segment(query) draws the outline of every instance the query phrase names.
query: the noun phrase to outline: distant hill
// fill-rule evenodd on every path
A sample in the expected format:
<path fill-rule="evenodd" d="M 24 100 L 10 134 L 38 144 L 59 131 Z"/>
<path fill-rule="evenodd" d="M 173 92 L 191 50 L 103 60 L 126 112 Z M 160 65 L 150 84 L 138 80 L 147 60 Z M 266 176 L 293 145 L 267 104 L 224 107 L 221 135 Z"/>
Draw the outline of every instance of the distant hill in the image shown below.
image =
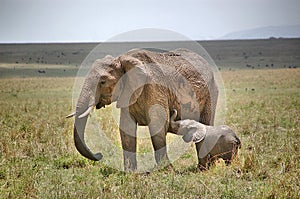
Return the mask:
<path fill-rule="evenodd" d="M 218 39 L 225 39 L 223 40 L 230 39 L 260 39 L 273 38 L 271 37 L 278 38 L 300 38 L 300 25 L 296 25 L 292 26 L 274 26 L 264 27 L 252 29 L 241 31 L 230 33 Z"/>

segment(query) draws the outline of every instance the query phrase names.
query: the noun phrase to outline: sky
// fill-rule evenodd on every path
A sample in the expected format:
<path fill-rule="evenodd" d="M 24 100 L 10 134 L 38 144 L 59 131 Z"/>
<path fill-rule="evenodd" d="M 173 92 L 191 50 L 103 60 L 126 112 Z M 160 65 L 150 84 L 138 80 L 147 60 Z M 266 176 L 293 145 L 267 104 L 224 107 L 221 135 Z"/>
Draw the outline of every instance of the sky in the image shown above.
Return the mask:
<path fill-rule="evenodd" d="M 300 25 L 300 0 L 183 0 L 119 0 L 121 1 L 113 0 L 0 0 L 0 43 L 7 43 L 12 42 L 16 43 L 37 42 L 95 42 L 106 41 L 115 36 L 128 31 L 147 28 L 162 29 L 170 30 L 186 36 L 188 38 L 195 40 L 200 40 L 217 39 L 229 33 L 247 29 L 269 26 L 296 25 Z"/>

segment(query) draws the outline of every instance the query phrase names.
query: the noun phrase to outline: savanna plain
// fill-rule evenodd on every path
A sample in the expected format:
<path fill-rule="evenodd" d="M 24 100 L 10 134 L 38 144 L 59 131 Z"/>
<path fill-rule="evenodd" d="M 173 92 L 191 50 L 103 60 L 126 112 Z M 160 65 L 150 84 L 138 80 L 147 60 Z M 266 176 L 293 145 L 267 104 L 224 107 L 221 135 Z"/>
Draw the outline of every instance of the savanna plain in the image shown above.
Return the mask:
<path fill-rule="evenodd" d="M 284 49 L 276 49 L 276 56 L 266 55 L 271 49 L 262 48 L 258 50 L 255 59 L 254 52 L 243 46 L 243 42 L 237 43 L 235 47 L 240 53 L 226 56 L 221 54 L 222 50 L 212 52 L 212 56 L 220 66 L 224 57 L 227 67 L 219 67 L 225 88 L 226 96 L 226 112 L 225 123 L 235 129 L 242 142 L 242 146 L 237 157 L 230 166 L 225 166 L 224 162 L 219 161 L 208 171 L 198 172 L 196 168 L 196 151 L 192 144 L 188 151 L 173 163 L 174 169 L 162 169 L 144 173 L 127 173 L 111 168 L 103 163 L 90 161 L 78 154 L 73 143 L 73 120 L 64 117 L 72 111 L 72 92 L 77 68 L 72 62 L 60 63 L 51 65 L 43 63 L 25 63 L 25 57 L 23 63 L 19 53 L 17 57 L 22 61 L 1 60 L 0 101 L 0 198 L 300 198 L 300 69 L 297 65 L 300 58 L 299 52 L 291 56 L 283 53 L 280 60 L 280 52 Z M 120 140 L 117 127 L 106 125 L 116 141 Z M 68 52 L 54 54 L 56 59 L 60 58 L 67 59 Z M 102 114 L 100 120 L 106 124 L 110 123 L 110 118 Z M 151 143 L 144 144 L 138 150 L 147 150 L 142 147 L 152 150 Z M 229 48 L 229 44 L 220 43 Z M 266 43 L 275 41 L 265 40 Z M 73 51 L 72 56 L 78 55 Z M 31 60 L 35 59 L 31 53 Z M 290 63 L 283 63 L 285 59 Z M 18 75 L 25 73 L 25 77 Z"/>

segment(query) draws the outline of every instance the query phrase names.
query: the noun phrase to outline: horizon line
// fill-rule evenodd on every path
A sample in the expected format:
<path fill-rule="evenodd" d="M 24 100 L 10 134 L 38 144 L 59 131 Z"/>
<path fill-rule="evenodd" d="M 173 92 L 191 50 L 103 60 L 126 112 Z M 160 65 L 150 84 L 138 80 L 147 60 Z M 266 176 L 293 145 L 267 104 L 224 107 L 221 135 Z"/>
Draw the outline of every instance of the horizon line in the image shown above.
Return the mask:
<path fill-rule="evenodd" d="M 123 40 L 125 41 L 27 41 L 15 42 L 17 41 L 6 42 L 0 41 L 0 43 L 1 45 L 6 44 L 79 44 L 98 43 L 145 43 L 158 42 L 156 43 L 163 42 L 197 42 L 216 41 L 237 41 L 246 40 L 244 41 L 251 40 L 261 40 L 280 39 L 300 39 L 300 35 L 299 37 L 276 37 L 270 36 L 272 37 L 264 38 L 239 38 L 235 39 L 231 38 L 226 39 L 226 38 L 209 39 L 189 40 L 164 40 L 142 41 L 144 40 L 129 41 Z"/>

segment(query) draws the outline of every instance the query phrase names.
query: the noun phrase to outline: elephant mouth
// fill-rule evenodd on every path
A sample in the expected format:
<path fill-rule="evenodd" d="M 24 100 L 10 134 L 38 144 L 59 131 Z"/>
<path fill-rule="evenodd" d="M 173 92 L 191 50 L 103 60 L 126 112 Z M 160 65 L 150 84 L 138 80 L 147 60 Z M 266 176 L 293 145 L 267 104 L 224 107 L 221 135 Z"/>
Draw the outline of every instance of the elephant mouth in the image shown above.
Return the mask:
<path fill-rule="evenodd" d="M 105 104 L 104 104 L 101 102 L 100 102 L 96 105 L 96 109 L 98 109 L 105 108 Z"/>
<path fill-rule="evenodd" d="M 96 104 L 96 109 L 105 108 L 105 105 L 110 105 L 112 101 L 111 96 L 112 95 L 102 95 L 102 97 L 100 99 L 98 104 Z"/>

